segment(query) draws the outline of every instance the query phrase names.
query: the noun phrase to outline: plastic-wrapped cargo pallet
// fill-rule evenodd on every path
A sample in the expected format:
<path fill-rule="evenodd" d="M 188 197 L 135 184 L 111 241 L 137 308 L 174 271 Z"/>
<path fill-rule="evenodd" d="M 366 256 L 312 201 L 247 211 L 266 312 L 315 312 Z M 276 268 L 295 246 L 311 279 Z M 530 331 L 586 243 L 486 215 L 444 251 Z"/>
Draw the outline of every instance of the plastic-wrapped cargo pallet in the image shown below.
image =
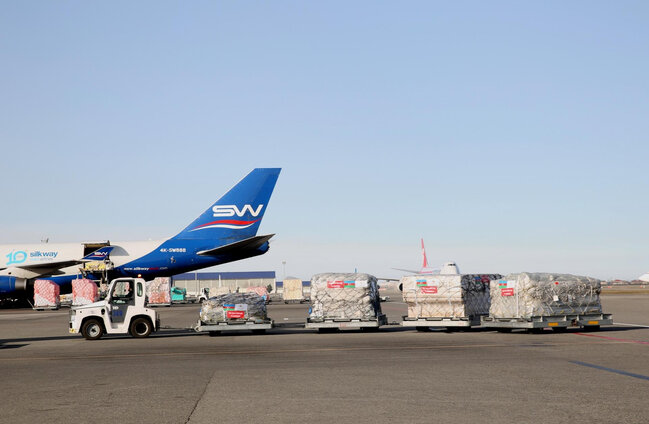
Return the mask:
<path fill-rule="evenodd" d="M 152 281 L 146 282 L 146 289 L 148 300 L 149 305 L 167 305 L 171 304 L 171 279 L 168 277 L 157 277 Z"/>
<path fill-rule="evenodd" d="M 373 319 L 381 315 L 381 309 L 377 281 L 375 277 L 369 274 L 351 273 L 321 273 L 313 276 L 311 282 L 311 305 L 310 319 Z"/>
<path fill-rule="evenodd" d="M 202 304 L 199 316 L 202 323 L 207 324 L 215 324 L 232 320 L 267 320 L 267 314 L 265 300 L 255 292 L 248 293 L 235 293 L 223 294 L 209 299 Z"/>
<path fill-rule="evenodd" d="M 289 277 L 283 281 L 283 300 L 286 302 L 299 302 L 304 301 L 302 280 L 295 278 L 291 278 Z"/>
<path fill-rule="evenodd" d="M 72 293 L 73 297 L 72 304 L 74 306 L 85 305 L 90 304 L 96 302 L 99 298 L 99 290 L 97 284 L 93 280 L 87 279 L 76 279 L 72 281 Z"/>
<path fill-rule="evenodd" d="M 267 287 L 259 286 L 253 286 L 245 288 L 245 292 L 249 292 L 256 293 L 261 296 L 264 300 L 268 300 L 268 292 Z"/>
<path fill-rule="evenodd" d="M 437 274 L 439 275 L 417 275 L 405 276 L 401 279 L 403 299 L 408 308 L 408 318 L 466 318 L 489 314 L 490 298 L 489 288 L 490 280 L 500 278 L 499 274 L 481 274 L 447 275 Z"/>
<path fill-rule="evenodd" d="M 526 318 L 546 316 L 601 314 L 602 310 L 600 301 L 601 281 L 593 278 L 566 274 L 532 273 L 521 273 L 517 274 L 510 274 L 503 278 L 491 282 L 491 304 L 489 316 L 495 318 Z"/>
<path fill-rule="evenodd" d="M 34 308 L 60 308 L 60 287 L 52 281 L 37 279 L 34 283 Z"/>

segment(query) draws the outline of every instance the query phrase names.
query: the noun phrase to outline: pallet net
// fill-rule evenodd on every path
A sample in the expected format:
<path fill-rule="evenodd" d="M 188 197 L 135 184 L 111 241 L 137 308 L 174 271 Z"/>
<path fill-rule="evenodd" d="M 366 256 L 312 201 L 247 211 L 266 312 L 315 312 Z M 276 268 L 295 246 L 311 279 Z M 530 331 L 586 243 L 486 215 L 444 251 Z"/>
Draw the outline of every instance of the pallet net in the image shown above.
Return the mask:
<path fill-rule="evenodd" d="M 34 306 L 39 307 L 58 308 L 60 305 L 60 286 L 50 280 L 37 279 L 34 283 Z"/>
<path fill-rule="evenodd" d="M 476 274 L 454 275 L 439 275 L 417 275 L 405 276 L 401 279 L 403 299 L 408 309 L 408 318 L 469 318 L 482 315 L 489 314 L 490 296 L 489 285 L 490 281 L 502 277 L 498 274 Z"/>
<path fill-rule="evenodd" d="M 535 273 L 519 273 L 517 274 L 510 274 L 501 279 L 497 279 L 491 282 L 491 299 L 490 316 L 496 318 L 528 318 L 542 316 L 601 314 L 602 310 L 600 301 L 601 281 L 595 278 L 565 274 Z"/>
<path fill-rule="evenodd" d="M 72 289 L 72 305 L 77 306 L 90 304 L 96 302 L 99 298 L 99 289 L 95 281 L 88 279 L 76 279 L 71 281 Z"/>
<path fill-rule="evenodd" d="M 374 319 L 381 314 L 381 308 L 377 280 L 373 275 L 359 273 L 322 273 L 313 276 L 311 282 L 311 305 L 309 318 L 314 320 L 333 319 Z"/>
<path fill-rule="evenodd" d="M 224 322 L 242 320 L 267 320 L 267 312 L 264 298 L 256 293 L 252 292 L 246 293 L 229 293 L 216 296 L 209 299 L 203 303 L 199 314 L 201 322 L 207 324 L 216 324 L 220 322 Z"/>

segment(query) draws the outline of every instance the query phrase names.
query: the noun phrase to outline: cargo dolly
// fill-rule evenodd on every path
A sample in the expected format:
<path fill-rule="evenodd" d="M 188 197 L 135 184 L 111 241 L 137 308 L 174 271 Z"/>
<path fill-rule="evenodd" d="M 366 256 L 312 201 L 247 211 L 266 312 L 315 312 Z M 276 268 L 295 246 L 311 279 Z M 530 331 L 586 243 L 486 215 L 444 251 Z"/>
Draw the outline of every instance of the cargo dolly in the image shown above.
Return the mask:
<path fill-rule="evenodd" d="M 377 329 L 382 325 L 387 325 L 387 318 L 385 314 L 381 314 L 376 317 L 365 319 L 353 319 L 331 318 L 316 319 L 308 318 L 305 325 L 305 329 L 317 329 L 321 332 L 349 329 L 357 329 L 366 330 Z"/>
<path fill-rule="evenodd" d="M 215 323 L 204 323 L 200 321 L 192 328 L 197 332 L 208 332 L 210 336 L 215 336 L 225 332 L 248 331 L 252 331 L 253 334 L 264 334 L 268 329 L 272 329 L 274 326 L 273 320 L 265 320 L 257 319 L 243 320 L 238 319 L 234 320 L 228 320 Z"/>
<path fill-rule="evenodd" d="M 481 322 L 480 316 L 461 317 L 421 317 L 417 318 L 413 317 L 403 316 L 402 327 L 414 327 L 420 330 L 425 330 L 429 327 L 444 327 L 449 329 L 460 328 L 469 328 L 475 326 L 479 326 Z"/>
<path fill-rule="evenodd" d="M 497 318 L 486 316 L 482 316 L 482 326 L 489 328 L 494 328 L 498 331 L 507 332 L 513 329 L 541 330 L 545 328 L 550 328 L 556 331 L 564 331 L 569 327 L 582 327 L 586 330 L 596 330 L 600 328 L 600 325 L 613 325 L 612 314 L 588 314 L 584 315 L 574 314 L 565 314 L 567 315 L 547 316 L 539 316 L 524 318 Z"/>

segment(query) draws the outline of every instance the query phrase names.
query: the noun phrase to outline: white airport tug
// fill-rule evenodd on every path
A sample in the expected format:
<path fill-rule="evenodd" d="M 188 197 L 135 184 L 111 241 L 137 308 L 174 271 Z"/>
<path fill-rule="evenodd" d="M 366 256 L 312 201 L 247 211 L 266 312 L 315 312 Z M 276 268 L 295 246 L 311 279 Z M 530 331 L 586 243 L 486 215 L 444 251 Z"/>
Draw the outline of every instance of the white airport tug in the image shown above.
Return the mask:
<path fill-rule="evenodd" d="M 156 311 L 146 307 L 146 288 L 145 281 L 140 278 L 119 278 L 112 281 L 109 288 L 107 297 L 103 300 L 91 304 L 70 308 L 69 333 L 80 333 L 88 340 L 98 340 L 105 334 L 129 334 L 134 337 L 139 338 L 147 337 L 160 327 L 160 320 Z"/>

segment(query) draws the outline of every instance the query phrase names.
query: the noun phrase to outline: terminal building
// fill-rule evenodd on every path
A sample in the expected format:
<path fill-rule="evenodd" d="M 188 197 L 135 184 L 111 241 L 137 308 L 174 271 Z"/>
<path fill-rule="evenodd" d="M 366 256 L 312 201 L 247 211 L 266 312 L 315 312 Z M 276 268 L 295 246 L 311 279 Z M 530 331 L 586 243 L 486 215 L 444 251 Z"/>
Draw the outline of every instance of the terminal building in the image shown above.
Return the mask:
<path fill-rule="evenodd" d="M 186 273 L 173 276 L 172 281 L 173 286 L 186 289 L 187 293 L 199 293 L 205 287 L 209 288 L 212 293 L 218 292 L 218 288 L 229 288 L 232 293 L 241 288 L 253 287 L 257 287 L 261 286 L 266 287 L 269 285 L 273 288 L 272 292 L 277 293 L 278 285 L 276 281 L 276 276 L 274 271 L 257 271 L 255 272 L 206 272 Z"/>
<path fill-rule="evenodd" d="M 203 288 L 209 288 L 211 293 L 216 293 L 220 292 L 219 288 L 228 288 L 230 292 L 235 292 L 239 289 L 251 287 L 267 287 L 269 284 L 273 289 L 270 293 L 279 294 L 283 294 L 283 281 L 276 281 L 276 273 L 273 271 L 255 271 L 253 272 L 199 272 L 179 274 L 172 277 L 172 284 L 174 287 L 185 288 L 187 293 L 196 294 L 200 293 Z M 310 293 L 310 281 L 302 281 L 304 295 L 308 297 Z"/>

